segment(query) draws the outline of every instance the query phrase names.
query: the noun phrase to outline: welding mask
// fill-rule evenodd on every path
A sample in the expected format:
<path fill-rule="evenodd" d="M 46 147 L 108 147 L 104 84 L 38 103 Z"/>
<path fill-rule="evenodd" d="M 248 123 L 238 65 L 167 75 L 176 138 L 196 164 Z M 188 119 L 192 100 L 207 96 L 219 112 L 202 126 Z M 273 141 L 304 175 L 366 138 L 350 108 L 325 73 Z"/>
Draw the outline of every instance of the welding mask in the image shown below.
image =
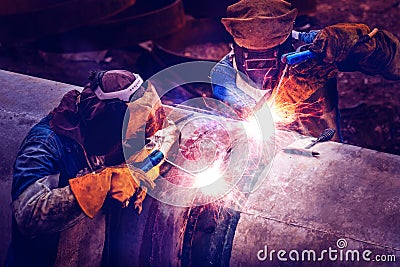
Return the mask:
<path fill-rule="evenodd" d="M 71 138 L 83 146 L 90 155 L 104 155 L 110 152 L 120 143 L 128 129 L 124 128 L 125 120 L 129 119 L 130 134 L 142 126 L 147 129 L 150 134 L 157 130 L 159 125 L 162 125 L 163 117 L 157 116 L 161 119 L 154 118 L 153 113 L 159 114 L 161 111 L 151 113 L 147 108 L 147 103 L 140 101 L 146 94 L 146 101 L 150 101 L 146 93 L 146 86 L 138 75 L 124 70 L 111 70 L 109 71 L 93 72 L 89 78 L 91 82 L 81 91 L 73 90 L 64 95 L 59 105 L 51 112 L 52 116 L 50 123 L 53 130 L 58 134 Z M 152 103 L 160 101 L 157 94 L 153 88 L 151 88 Z M 131 105 L 135 107 L 135 113 L 127 112 L 127 109 L 132 110 Z"/>
<path fill-rule="evenodd" d="M 241 0 L 227 8 L 226 15 L 221 21 L 234 40 L 234 51 L 238 70 L 247 75 L 255 84 L 257 88 L 261 88 L 267 90 L 272 90 L 275 86 L 279 78 L 280 68 L 280 52 L 290 38 L 295 18 L 297 14 L 297 10 L 291 7 L 290 3 L 283 0 Z"/>
<path fill-rule="evenodd" d="M 112 124 L 118 122 L 119 136 L 123 138 L 124 143 L 130 142 L 131 147 L 135 147 L 134 150 L 142 148 L 145 139 L 153 135 L 163 126 L 165 115 L 161 105 L 160 99 L 154 87 L 148 82 L 143 83 L 142 78 L 137 74 L 121 70 L 113 70 L 95 73 L 90 86 L 92 90 L 100 101 L 108 104 L 106 106 L 119 106 L 118 102 L 123 104 L 128 108 L 121 118 L 121 114 L 115 114 L 115 119 Z M 111 122 L 104 118 L 104 120 L 98 120 L 100 124 L 105 125 L 106 121 Z M 107 133 L 114 131 L 109 128 Z M 123 118 L 125 120 L 122 125 Z M 96 135 L 101 137 L 101 134 Z"/>
<path fill-rule="evenodd" d="M 234 43 L 234 54 L 237 67 L 240 72 L 244 74 L 255 83 L 256 87 L 266 90 L 272 91 L 278 82 L 281 64 L 280 59 L 279 47 L 269 49 L 259 50 L 248 49 L 240 46 Z"/>
<path fill-rule="evenodd" d="M 84 137 L 83 143 L 85 148 L 90 154 L 97 155 L 104 155 L 109 153 L 114 150 L 122 150 L 119 148 L 122 141 L 123 133 L 123 125 L 128 103 L 131 97 L 137 93 L 143 82 L 139 75 L 130 72 L 125 70 L 112 70 L 108 71 L 93 72 L 89 78 L 91 82 L 89 86 L 84 89 L 81 94 L 78 101 L 78 110 L 81 116 L 82 126 L 82 133 Z"/>

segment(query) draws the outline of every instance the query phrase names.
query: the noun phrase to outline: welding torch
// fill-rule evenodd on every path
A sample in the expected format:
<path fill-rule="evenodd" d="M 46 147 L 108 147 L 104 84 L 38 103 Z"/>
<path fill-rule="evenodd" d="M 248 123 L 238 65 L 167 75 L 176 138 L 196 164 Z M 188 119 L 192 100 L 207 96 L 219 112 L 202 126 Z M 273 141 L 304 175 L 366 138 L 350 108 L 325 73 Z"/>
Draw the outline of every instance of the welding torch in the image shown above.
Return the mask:
<path fill-rule="evenodd" d="M 164 161 L 173 166 L 184 172 L 193 176 L 195 176 L 196 172 L 188 170 L 177 164 L 176 164 L 168 159 L 162 151 L 158 149 L 154 149 L 143 161 L 139 162 L 128 163 L 128 167 L 130 165 L 134 167 L 138 168 L 145 172 L 149 171 L 154 167 L 158 165 L 163 161 Z"/>
<path fill-rule="evenodd" d="M 143 161 L 139 162 L 128 163 L 128 165 L 131 165 L 142 170 L 142 171 L 147 172 L 151 170 L 154 166 L 156 166 L 161 163 L 162 160 L 165 159 L 164 153 L 157 149 L 154 149 Z"/>
<path fill-rule="evenodd" d="M 179 136 L 179 130 L 177 133 L 177 128 L 174 126 L 176 122 L 174 123 L 170 123 L 170 126 L 157 131 L 157 133 L 149 139 L 149 144 L 147 145 L 149 149 L 152 149 L 152 151 L 144 160 L 140 162 L 134 162 L 127 164 L 140 169 L 145 172 L 150 171 L 154 167 L 158 165 L 163 161 L 191 175 L 194 175 L 194 172 L 188 170 L 179 165 L 176 164 L 168 159 L 167 153 L 176 141 L 176 137 Z"/>
<path fill-rule="evenodd" d="M 278 91 L 288 68 L 288 66 L 301 63 L 311 59 L 316 58 L 319 54 L 309 50 L 301 51 L 303 49 L 311 45 L 319 32 L 319 30 L 316 30 L 308 32 L 299 32 L 292 30 L 292 37 L 305 43 L 305 45 L 298 47 L 296 51 L 284 54 L 281 57 L 281 61 L 286 65 L 282 73 L 278 84 L 275 90 Z M 369 34 L 364 35 L 360 37 L 356 44 L 357 45 L 365 42 L 369 40 L 378 32 L 378 28 L 374 28 Z M 253 108 L 254 112 L 255 111 L 259 110 L 266 102 L 269 98 L 269 94 L 265 94 L 256 104 Z M 274 102 L 275 98 L 272 98 L 271 102 Z"/>
<path fill-rule="evenodd" d="M 302 48 L 311 44 L 315 38 L 319 31 L 315 30 L 317 31 L 303 32 L 292 31 L 292 36 L 293 38 L 304 42 L 307 45 L 300 46 L 297 51 L 285 54 L 282 55 L 281 60 L 284 64 L 290 65 L 297 64 L 308 60 L 314 58 L 316 58 L 318 54 L 309 50 L 301 51 Z M 362 36 L 360 38 L 357 42 L 356 45 L 363 43 L 369 40 L 378 32 L 378 28 L 374 28 L 370 33 Z"/>

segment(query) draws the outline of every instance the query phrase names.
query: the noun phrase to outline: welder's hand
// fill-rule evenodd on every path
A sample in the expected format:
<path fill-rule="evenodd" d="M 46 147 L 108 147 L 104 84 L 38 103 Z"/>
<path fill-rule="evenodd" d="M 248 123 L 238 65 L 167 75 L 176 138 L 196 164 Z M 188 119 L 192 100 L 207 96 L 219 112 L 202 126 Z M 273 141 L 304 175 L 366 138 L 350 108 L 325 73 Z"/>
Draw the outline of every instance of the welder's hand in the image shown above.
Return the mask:
<path fill-rule="evenodd" d="M 141 177 L 140 176 L 140 180 L 141 186 L 145 186 L 154 189 L 155 185 L 154 180 L 159 176 L 160 170 L 160 165 L 162 164 L 157 164 L 159 165 L 155 166 L 147 172 L 145 176 Z M 141 150 L 136 153 L 127 160 L 127 162 L 131 163 L 132 162 L 141 162 L 143 161 L 151 154 L 152 150 L 145 147 Z"/>
<path fill-rule="evenodd" d="M 158 164 L 158 165 L 149 170 L 145 175 L 140 177 L 140 186 L 137 192 L 134 202 L 134 207 L 136 211 L 140 214 L 142 210 L 142 204 L 147 194 L 148 187 L 149 188 L 154 189 L 155 185 L 154 181 L 160 174 L 160 165 L 162 164 Z M 139 151 L 129 158 L 127 162 L 140 162 L 144 160 L 149 156 L 152 151 L 151 149 L 143 148 L 143 149 Z"/>
<path fill-rule="evenodd" d="M 129 203 L 129 199 L 133 196 L 138 188 L 139 188 L 140 180 L 146 179 L 146 174 L 141 170 L 133 168 L 130 169 L 125 166 L 113 167 L 103 169 L 100 173 L 90 173 L 83 176 L 72 179 L 69 180 L 70 188 L 83 211 L 88 217 L 93 218 L 101 208 L 107 196 L 115 199 L 122 203 L 125 207 Z"/>
<path fill-rule="evenodd" d="M 374 49 L 374 42 L 369 42 L 357 43 L 360 39 L 360 37 L 369 33 L 370 31 L 369 27 L 363 24 L 345 23 L 341 23 L 335 25 L 329 26 L 321 30 L 318 34 L 310 47 L 310 50 L 317 53 L 322 54 L 322 58 L 325 63 L 333 63 L 342 62 L 348 59 L 349 55 L 354 56 L 354 60 L 359 60 Z"/>
<path fill-rule="evenodd" d="M 178 128 L 173 121 L 169 120 L 166 120 L 165 127 L 162 129 L 157 131 L 154 136 L 149 139 L 159 146 L 159 149 L 166 157 L 168 154 L 171 150 L 174 144 L 178 141 L 180 134 L 180 132 Z"/>
<path fill-rule="evenodd" d="M 156 149 L 159 149 L 166 157 L 170 151 L 172 147 L 177 141 L 179 137 L 179 130 L 173 121 L 167 120 L 165 124 L 167 126 L 162 129 L 157 131 L 150 139 L 152 143 L 156 146 L 157 145 Z M 152 153 L 153 149 L 152 147 L 144 147 L 139 151 L 132 155 L 126 162 L 142 162 L 146 158 Z M 153 189 L 155 185 L 154 180 L 159 176 L 160 172 L 160 165 L 163 163 L 161 162 L 156 166 L 155 166 L 150 170 L 146 173 L 148 180 L 144 181 L 149 187 Z"/>
<path fill-rule="evenodd" d="M 112 198 L 117 200 L 123 204 L 123 207 L 127 207 L 129 203 L 130 198 L 135 194 L 140 185 L 140 180 L 147 179 L 145 173 L 137 168 L 123 166 L 121 167 L 106 168 L 111 176 L 111 182 L 110 189 L 107 195 Z"/>

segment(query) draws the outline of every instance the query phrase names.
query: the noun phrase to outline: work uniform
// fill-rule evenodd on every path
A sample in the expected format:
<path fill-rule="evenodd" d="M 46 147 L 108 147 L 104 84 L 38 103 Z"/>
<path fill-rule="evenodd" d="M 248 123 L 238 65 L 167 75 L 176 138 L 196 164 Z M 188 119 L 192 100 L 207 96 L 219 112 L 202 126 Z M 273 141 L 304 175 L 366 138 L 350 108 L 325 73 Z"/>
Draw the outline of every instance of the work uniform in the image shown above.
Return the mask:
<path fill-rule="evenodd" d="M 89 167 L 81 146 L 74 140 L 57 134 L 52 130 L 49 124 L 52 115 L 48 115 L 32 128 L 23 142 L 17 156 L 14 168 L 12 194 L 13 221 L 12 226 L 12 244 L 8 261 L 11 266 L 54 266 L 56 259 L 57 253 L 63 253 L 63 250 L 58 252 L 60 233 L 87 218 L 79 206 L 68 185 L 68 180 L 77 176 L 79 171 L 100 168 L 103 164 L 101 158 L 97 156 L 98 161 L 92 160 L 98 165 Z M 92 257 L 79 257 L 91 260 L 95 266 L 101 259 L 103 242 L 97 244 L 89 243 L 90 247 L 100 246 L 95 250 L 82 249 L 80 253 L 92 253 Z M 100 236 L 104 236 L 104 232 L 99 231 Z M 105 218 L 96 218 L 97 222 Z M 70 254 L 70 261 L 75 260 Z M 104 214 L 99 214 L 98 217 L 104 217 Z"/>

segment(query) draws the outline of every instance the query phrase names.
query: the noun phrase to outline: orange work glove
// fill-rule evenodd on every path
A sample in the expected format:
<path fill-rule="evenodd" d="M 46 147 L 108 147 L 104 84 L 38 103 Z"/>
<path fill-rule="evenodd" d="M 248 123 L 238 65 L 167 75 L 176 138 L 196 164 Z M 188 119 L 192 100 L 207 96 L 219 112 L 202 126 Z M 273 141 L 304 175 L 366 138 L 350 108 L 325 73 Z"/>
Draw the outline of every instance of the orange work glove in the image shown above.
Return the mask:
<path fill-rule="evenodd" d="M 78 203 L 84 212 L 88 217 L 93 218 L 101 208 L 107 196 L 111 197 L 122 203 L 124 207 L 128 205 L 130 199 L 135 193 L 139 187 L 141 180 L 149 180 L 143 171 L 133 167 L 120 166 L 122 167 L 114 167 L 106 168 L 98 173 L 90 173 L 80 177 L 69 180 L 70 187 Z"/>

